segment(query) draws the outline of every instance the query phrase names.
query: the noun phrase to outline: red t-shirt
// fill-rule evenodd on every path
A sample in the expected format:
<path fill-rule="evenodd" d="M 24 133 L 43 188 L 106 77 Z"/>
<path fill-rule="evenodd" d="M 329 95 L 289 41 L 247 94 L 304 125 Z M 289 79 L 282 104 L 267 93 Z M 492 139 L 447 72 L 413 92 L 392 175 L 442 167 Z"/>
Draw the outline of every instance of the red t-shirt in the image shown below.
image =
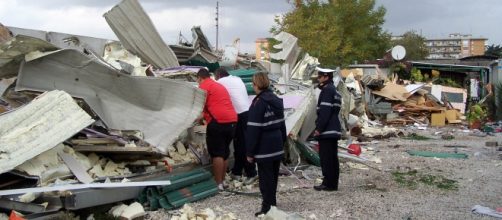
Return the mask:
<path fill-rule="evenodd" d="M 208 123 L 210 122 L 212 117 L 214 117 L 218 123 L 228 123 L 237 122 L 237 114 L 232 104 L 229 93 L 224 86 L 211 79 L 212 78 L 208 78 L 200 83 L 199 88 L 206 91 L 206 100 L 203 114 L 206 121 Z"/>

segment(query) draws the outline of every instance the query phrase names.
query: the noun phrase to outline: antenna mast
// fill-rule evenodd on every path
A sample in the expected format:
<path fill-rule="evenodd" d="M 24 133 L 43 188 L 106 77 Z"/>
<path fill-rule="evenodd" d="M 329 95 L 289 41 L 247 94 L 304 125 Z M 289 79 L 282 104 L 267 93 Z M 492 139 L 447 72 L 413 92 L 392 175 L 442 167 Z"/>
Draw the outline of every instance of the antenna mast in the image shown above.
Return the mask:
<path fill-rule="evenodd" d="M 216 19 L 215 17 L 216 25 L 216 51 L 218 51 L 218 44 L 219 38 L 218 40 L 219 34 L 219 27 L 218 23 L 219 19 L 219 1 L 217 1 L 216 4 Z"/>

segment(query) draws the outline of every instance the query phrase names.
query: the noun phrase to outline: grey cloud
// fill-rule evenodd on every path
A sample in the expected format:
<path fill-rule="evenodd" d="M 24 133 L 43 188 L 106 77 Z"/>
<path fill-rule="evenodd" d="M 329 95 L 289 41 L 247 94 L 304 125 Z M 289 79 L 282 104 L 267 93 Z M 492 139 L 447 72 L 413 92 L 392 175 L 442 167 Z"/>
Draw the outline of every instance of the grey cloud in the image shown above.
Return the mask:
<path fill-rule="evenodd" d="M 502 18 L 500 11 L 502 7 L 502 1 L 496 0 L 472 1 L 444 0 L 439 1 L 433 0 L 423 0 L 419 1 L 411 0 L 377 0 L 377 5 L 382 5 L 387 9 L 386 20 L 384 27 L 395 35 L 399 35 L 412 29 L 422 33 L 425 37 L 434 38 L 446 37 L 451 33 L 458 33 L 471 34 L 475 37 L 485 37 L 489 39 L 487 43 L 502 44 L 502 33 L 495 31 L 495 29 Z"/>

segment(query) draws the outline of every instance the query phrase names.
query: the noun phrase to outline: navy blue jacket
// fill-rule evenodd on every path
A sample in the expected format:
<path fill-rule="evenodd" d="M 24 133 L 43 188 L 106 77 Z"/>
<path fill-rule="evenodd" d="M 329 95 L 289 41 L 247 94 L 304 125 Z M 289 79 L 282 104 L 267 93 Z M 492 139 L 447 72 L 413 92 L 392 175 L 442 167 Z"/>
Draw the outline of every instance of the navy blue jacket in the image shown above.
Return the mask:
<path fill-rule="evenodd" d="M 326 84 L 320 86 L 321 92 L 318 99 L 317 110 L 316 129 L 320 134 L 317 139 L 340 139 L 341 135 L 341 126 L 339 116 L 341 105 L 342 97 L 337 91 L 331 80 L 326 82 Z"/>
<path fill-rule="evenodd" d="M 287 137 L 285 124 L 283 100 L 278 97 L 270 90 L 264 90 L 254 98 L 248 112 L 248 117 L 246 143 L 247 156 L 255 158 L 255 162 L 263 162 L 268 161 L 281 160 L 284 153 L 283 147 Z"/>

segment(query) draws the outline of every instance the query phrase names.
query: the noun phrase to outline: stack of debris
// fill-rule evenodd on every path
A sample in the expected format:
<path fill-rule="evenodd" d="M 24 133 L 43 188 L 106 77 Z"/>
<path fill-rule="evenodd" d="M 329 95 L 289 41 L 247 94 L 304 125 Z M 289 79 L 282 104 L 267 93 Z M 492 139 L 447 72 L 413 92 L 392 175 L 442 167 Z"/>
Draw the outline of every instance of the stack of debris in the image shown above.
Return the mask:
<path fill-rule="evenodd" d="M 388 125 L 400 125 L 402 126 L 417 123 L 421 125 L 440 126 L 444 126 L 446 122 L 453 124 L 460 123 L 461 115 L 465 106 L 460 103 L 465 103 L 466 95 L 465 89 L 456 89 L 442 86 L 426 84 L 409 84 L 405 86 L 391 82 L 383 83 L 387 80 L 384 74 L 380 73 L 380 69 L 376 68 L 376 74 L 369 74 L 365 75 L 361 69 L 349 69 L 342 71 L 342 77 L 350 81 L 354 85 L 350 86 L 355 92 L 354 101 L 358 101 L 358 94 L 364 93 L 363 101 L 356 104 L 359 109 L 366 109 L 370 116 L 376 119 L 380 119 L 384 123 Z M 448 97 L 455 97 L 460 94 L 460 100 L 449 100 Z M 356 112 L 355 116 L 361 117 Z"/>
<path fill-rule="evenodd" d="M 150 20 L 136 0 L 125 0 L 105 14 L 105 18 L 119 38 L 120 42 L 89 37 L 0 26 L 0 129 L 0 208 L 6 210 L 14 209 L 25 214 L 51 212 L 63 209 L 72 210 L 136 198 L 146 186 L 170 185 L 171 174 L 192 169 L 192 165 L 208 163 L 205 143 L 200 141 L 206 128 L 191 129 L 204 104 L 205 94 L 190 83 L 154 76 L 156 70 L 179 68 L 179 64 L 194 62 L 217 66 L 217 61 L 200 28 L 193 28 L 195 41 L 192 54 L 186 60 L 178 61 L 177 56 L 161 39 Z M 181 204 L 201 198 L 184 195 Z M 216 188 L 215 184 L 206 186 L 211 195 Z M 196 183 L 185 182 L 184 186 L 190 187 Z M 180 171 L 172 170 L 180 166 Z"/>

